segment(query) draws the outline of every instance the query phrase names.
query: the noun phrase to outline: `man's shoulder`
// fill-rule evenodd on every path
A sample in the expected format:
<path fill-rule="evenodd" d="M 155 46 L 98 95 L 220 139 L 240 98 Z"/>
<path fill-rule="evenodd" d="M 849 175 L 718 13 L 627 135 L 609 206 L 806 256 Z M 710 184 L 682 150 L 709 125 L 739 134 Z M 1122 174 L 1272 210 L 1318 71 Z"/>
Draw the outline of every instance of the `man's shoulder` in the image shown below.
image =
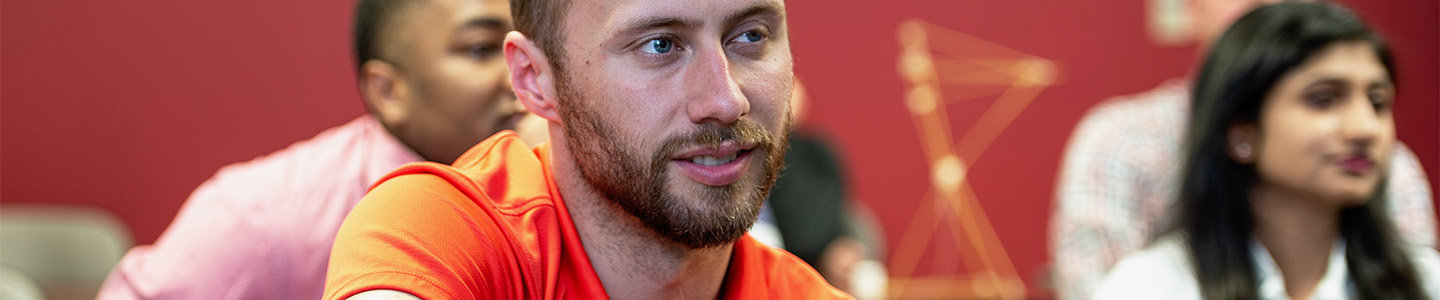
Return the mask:
<path fill-rule="evenodd" d="M 299 222 L 320 222 L 333 219 L 337 222 L 361 198 L 371 183 L 385 172 L 414 159 L 413 154 L 407 155 L 404 146 L 393 139 L 367 115 L 354 121 L 328 129 L 312 138 L 294 143 L 285 148 L 248 161 L 228 165 L 219 169 L 192 192 L 185 201 L 187 207 L 227 207 L 237 214 L 243 214 L 250 218 L 262 217 L 273 220 L 293 219 Z M 283 227 L 297 224 L 277 224 Z"/>
<path fill-rule="evenodd" d="M 367 212 L 384 212 L 372 216 L 387 219 L 412 219 L 416 222 L 433 223 L 435 230 L 453 231 L 478 226 L 482 226 L 506 233 L 495 237 L 538 234 L 554 229 L 548 224 L 535 224 L 535 217 L 547 215 L 555 216 L 561 213 L 551 192 L 551 180 L 533 152 L 511 132 L 505 132 L 479 143 L 451 166 L 432 162 L 417 162 L 404 165 L 381 178 L 364 197 L 355 210 Z M 358 212 L 350 214 L 352 219 L 370 215 Z M 451 232 L 451 234 L 472 234 L 467 232 Z M 527 250 L 534 245 L 523 245 Z M 425 236 L 432 233 L 420 232 Z"/>
<path fill-rule="evenodd" d="M 325 299 L 342 299 L 359 292 L 377 289 L 393 289 L 428 299 L 476 298 L 465 293 L 484 291 L 498 293 L 507 292 L 500 283 L 522 281 L 515 270 L 525 270 L 523 254 L 516 251 L 519 242 L 512 230 L 495 212 L 485 195 L 466 187 L 448 166 L 431 163 L 417 163 L 402 167 L 374 186 L 346 218 L 337 235 L 331 254 L 326 280 Z"/>
<path fill-rule="evenodd" d="M 761 298 L 784 299 L 853 299 L 850 296 L 832 286 L 812 267 L 793 255 L 783 250 L 763 245 L 747 235 L 736 243 L 731 265 L 726 281 L 727 286 L 726 299 L 744 299 Z"/>
<path fill-rule="evenodd" d="M 1152 127 L 1158 124 L 1183 124 L 1188 118 L 1190 91 L 1189 87 L 1181 79 L 1174 79 L 1166 82 L 1153 89 L 1140 93 L 1111 97 L 1097 104 L 1084 115 L 1078 129 L 1082 131 L 1086 127 L 1096 127 L 1110 134 L 1118 133 L 1111 130 L 1119 130 L 1126 129 L 1133 130 L 1142 126 L 1148 126 Z"/>
<path fill-rule="evenodd" d="M 207 180 L 206 185 L 224 188 L 245 188 L 272 198 L 288 195 L 311 194 L 306 191 L 329 189 L 338 184 L 352 185 L 359 181 L 364 181 L 368 168 L 392 169 L 407 161 L 416 160 L 409 157 L 399 158 L 382 166 L 368 165 L 375 160 L 369 157 L 379 151 L 392 149 L 375 149 L 380 142 L 389 141 L 383 135 L 387 134 L 367 115 L 346 124 L 330 128 L 308 139 L 296 142 L 284 148 L 244 162 L 234 163 L 223 167 Z M 394 148 L 404 148 L 397 142 L 391 142 L 395 145 L 385 145 Z"/>
<path fill-rule="evenodd" d="M 438 186 L 442 182 L 449 187 L 464 193 L 473 201 L 485 200 L 487 206 L 492 205 L 501 209 L 552 202 L 551 191 L 553 180 L 549 175 L 548 166 L 541 161 L 545 148 L 532 149 L 510 131 L 503 131 L 475 145 L 451 165 L 422 162 L 407 164 L 381 179 L 381 184 L 400 176 L 414 174 L 431 174 L 430 186 Z"/>
<path fill-rule="evenodd" d="M 1105 100 L 1088 111 L 1077 124 L 1067 144 L 1064 156 L 1064 172 L 1080 172 L 1088 174 L 1098 169 L 1121 176 L 1162 177 L 1166 173 L 1153 166 L 1173 165 L 1177 159 L 1185 125 L 1188 120 L 1189 103 L 1188 86 L 1179 80 L 1171 80 L 1152 90 L 1138 94 L 1115 97 Z"/>
<path fill-rule="evenodd" d="M 345 221 L 333 248 L 327 284 L 326 299 L 344 298 L 356 292 L 374 289 L 395 289 L 428 299 L 451 298 L 518 298 L 535 291 L 513 283 L 534 281 L 542 275 L 534 273 L 555 254 L 551 243 L 560 240 L 543 238 L 558 234 L 560 223 L 545 222 L 564 217 L 549 194 L 548 176 L 534 154 L 512 133 L 505 133 L 479 143 L 452 165 L 424 162 L 408 164 L 387 175 L 371 189 Z"/>

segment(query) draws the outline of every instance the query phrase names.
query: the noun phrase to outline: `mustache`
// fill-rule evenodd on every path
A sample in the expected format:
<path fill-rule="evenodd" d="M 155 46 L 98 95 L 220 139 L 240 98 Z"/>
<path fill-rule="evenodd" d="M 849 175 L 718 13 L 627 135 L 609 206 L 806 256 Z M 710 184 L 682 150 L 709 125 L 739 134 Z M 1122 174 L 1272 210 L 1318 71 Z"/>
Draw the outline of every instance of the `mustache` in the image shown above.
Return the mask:
<path fill-rule="evenodd" d="M 724 125 L 716 123 L 703 123 L 697 128 L 689 132 L 669 137 L 663 142 L 661 147 L 656 151 L 652 161 L 668 161 L 668 157 L 672 154 L 688 147 L 698 146 L 703 147 L 719 147 L 724 141 L 733 141 L 743 145 L 755 145 L 755 150 L 761 150 L 769 152 L 774 148 L 775 139 L 762 127 L 752 121 L 741 119 L 730 125 Z"/>

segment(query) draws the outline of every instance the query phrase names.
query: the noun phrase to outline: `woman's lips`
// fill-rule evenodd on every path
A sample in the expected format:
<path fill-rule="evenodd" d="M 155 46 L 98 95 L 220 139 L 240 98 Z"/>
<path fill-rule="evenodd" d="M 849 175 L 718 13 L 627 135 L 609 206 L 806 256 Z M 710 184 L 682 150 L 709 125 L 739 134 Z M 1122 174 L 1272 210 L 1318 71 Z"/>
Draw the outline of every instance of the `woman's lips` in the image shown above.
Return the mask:
<path fill-rule="evenodd" d="M 1374 168 L 1374 161 L 1368 157 L 1356 155 L 1348 157 L 1340 162 L 1341 167 L 1347 174 L 1356 175 L 1364 175 L 1370 173 Z"/>

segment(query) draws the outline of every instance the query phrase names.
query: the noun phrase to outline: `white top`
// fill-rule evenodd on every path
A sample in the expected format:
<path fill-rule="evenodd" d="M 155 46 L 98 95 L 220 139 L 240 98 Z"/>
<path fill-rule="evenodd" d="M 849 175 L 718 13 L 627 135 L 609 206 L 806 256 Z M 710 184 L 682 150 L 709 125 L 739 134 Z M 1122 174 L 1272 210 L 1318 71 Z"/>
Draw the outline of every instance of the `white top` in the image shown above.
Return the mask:
<path fill-rule="evenodd" d="M 1146 249 L 1126 256 L 1112 269 L 1093 294 L 1091 299 L 1158 299 L 1201 300 L 1198 281 L 1195 277 L 1191 259 L 1182 239 L 1176 235 L 1167 235 Z M 1355 299 L 1355 290 L 1346 265 L 1344 241 L 1337 241 L 1332 249 L 1326 272 L 1311 295 L 1311 300 Z M 1289 300 L 1282 275 L 1266 248 L 1258 242 L 1252 241 L 1250 249 L 1256 265 L 1257 291 L 1260 299 L 1271 300 Z M 1433 249 L 1414 245 L 1407 252 L 1418 273 L 1417 281 L 1430 299 L 1440 299 L 1440 254 Z"/>

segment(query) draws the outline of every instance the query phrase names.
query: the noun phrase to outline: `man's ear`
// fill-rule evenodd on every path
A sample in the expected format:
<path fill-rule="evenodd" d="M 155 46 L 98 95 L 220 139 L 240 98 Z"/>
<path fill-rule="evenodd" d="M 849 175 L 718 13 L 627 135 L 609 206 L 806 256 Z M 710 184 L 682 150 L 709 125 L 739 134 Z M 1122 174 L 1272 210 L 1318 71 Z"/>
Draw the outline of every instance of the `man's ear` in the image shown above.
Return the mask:
<path fill-rule="evenodd" d="M 400 75 L 394 65 L 380 60 L 370 60 L 361 65 L 361 77 L 358 83 L 362 97 L 373 114 L 387 127 L 394 127 L 403 125 L 408 117 L 409 99 L 408 84 Z"/>
<path fill-rule="evenodd" d="M 512 87 L 518 99 L 528 111 L 541 117 L 556 122 L 560 122 L 552 70 L 544 53 L 533 42 L 519 32 L 511 31 L 506 36 L 504 42 L 504 53 L 510 76 Z"/>
<path fill-rule="evenodd" d="M 1259 141 L 1257 129 L 1255 124 L 1247 124 L 1237 123 L 1231 125 L 1227 131 L 1226 138 L 1226 151 L 1232 159 L 1241 164 L 1247 165 L 1255 163 L 1259 154 Z"/>

